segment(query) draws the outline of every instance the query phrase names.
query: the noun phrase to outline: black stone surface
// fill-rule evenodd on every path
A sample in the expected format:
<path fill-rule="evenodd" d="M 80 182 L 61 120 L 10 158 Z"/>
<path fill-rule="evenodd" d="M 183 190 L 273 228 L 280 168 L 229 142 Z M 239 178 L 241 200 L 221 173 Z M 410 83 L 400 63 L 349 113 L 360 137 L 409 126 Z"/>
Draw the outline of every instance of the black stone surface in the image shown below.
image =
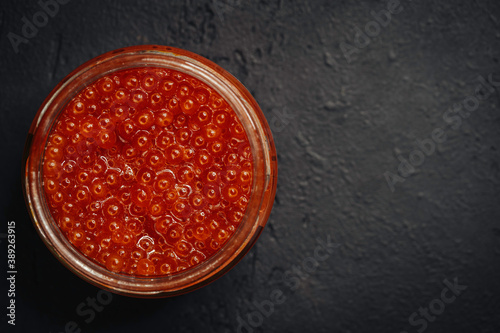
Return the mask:
<path fill-rule="evenodd" d="M 192 1 L 69 1 L 15 51 L 8 33 L 22 36 L 23 20 L 44 19 L 38 1 L 3 0 L 0 9 L 0 151 L 2 155 L 0 183 L 1 332 L 271 332 L 500 332 L 500 190 L 500 85 L 476 90 L 481 77 L 500 83 L 500 2 L 493 0 L 435 2 L 402 0 L 389 20 L 375 24 L 373 14 L 388 8 L 388 1 L 258 1 L 236 0 Z M 256 246 L 233 270 L 209 286 L 190 294 L 170 299 L 141 300 L 116 295 L 94 315 L 80 315 L 76 308 L 100 292 L 65 269 L 47 250 L 32 226 L 20 189 L 21 159 L 25 137 L 36 111 L 51 89 L 67 74 L 82 63 L 106 51 L 137 44 L 161 44 L 183 48 L 205 56 L 230 71 L 249 89 L 261 106 L 272 127 L 279 157 L 278 193 L 270 220 Z M 16 221 L 16 327 L 7 324 L 6 239 L 7 221 Z M 442 128 L 447 138 L 425 154 L 416 152 L 416 140 L 429 139 Z M 326 242 L 328 237 L 335 243 L 319 263 L 313 260 L 318 241 Z M 423 163 L 412 170 L 398 169 L 401 159 L 410 160 Z M 455 279 L 466 288 L 456 296 L 445 285 Z M 392 192 L 384 174 L 398 177 Z M 464 106 L 453 114 L 453 107 L 465 101 L 471 111 L 468 115 Z M 269 299 L 280 302 L 270 312 Z M 259 313 L 257 303 L 268 307 Z M 340 45 L 350 52 L 346 59 Z"/>

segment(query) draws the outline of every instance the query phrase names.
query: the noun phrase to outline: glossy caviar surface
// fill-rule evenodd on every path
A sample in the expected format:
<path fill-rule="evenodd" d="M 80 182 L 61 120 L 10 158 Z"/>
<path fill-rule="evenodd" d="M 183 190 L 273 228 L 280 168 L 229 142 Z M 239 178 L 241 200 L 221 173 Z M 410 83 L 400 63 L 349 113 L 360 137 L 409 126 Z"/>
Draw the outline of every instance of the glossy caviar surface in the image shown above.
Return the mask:
<path fill-rule="evenodd" d="M 228 240 L 239 226 L 246 210 L 251 190 L 253 165 L 249 142 L 241 123 L 226 101 L 210 87 L 189 75 L 177 71 L 158 68 L 144 67 L 114 72 L 98 80 L 81 91 L 70 101 L 62 112 L 48 138 L 42 170 L 46 197 L 53 218 L 69 240 L 80 252 L 112 271 L 138 276 L 167 275 L 182 271 L 201 263 L 216 253 Z"/>

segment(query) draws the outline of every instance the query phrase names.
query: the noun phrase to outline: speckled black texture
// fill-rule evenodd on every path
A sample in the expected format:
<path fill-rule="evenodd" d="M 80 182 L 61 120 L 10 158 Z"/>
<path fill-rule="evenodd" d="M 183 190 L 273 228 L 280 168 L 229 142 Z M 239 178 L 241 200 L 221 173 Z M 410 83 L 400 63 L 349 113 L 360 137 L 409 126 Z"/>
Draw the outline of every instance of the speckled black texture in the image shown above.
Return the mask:
<path fill-rule="evenodd" d="M 387 8 L 388 1 L 249 1 L 245 0 L 189 1 L 70 1 L 15 54 L 7 33 L 21 34 L 23 16 L 31 18 L 40 8 L 36 1 L 5 0 L 0 9 L 0 150 L 2 157 L 0 232 L 5 233 L 7 220 L 17 221 L 17 330 L 6 324 L 5 239 L 1 239 L 0 327 L 2 332 L 64 332 L 66 323 L 73 321 L 85 332 L 237 332 L 240 317 L 248 323 L 248 315 L 257 310 L 254 302 L 265 304 L 273 292 L 282 295 L 270 315 L 252 329 L 256 332 L 414 332 L 425 327 L 421 322 L 411 327 L 408 317 L 441 296 L 446 279 L 468 287 L 424 328 L 426 332 L 500 332 L 500 191 L 500 86 L 454 129 L 442 119 L 447 110 L 475 93 L 479 75 L 500 82 L 500 2 L 493 0 L 463 1 L 401 1 L 400 12 L 391 15 L 391 21 L 347 62 L 340 48 L 342 42 L 354 45 L 355 32 L 374 19 L 370 13 Z M 115 296 L 89 324 L 76 311 L 77 306 L 100 291 L 69 272 L 49 253 L 36 233 L 23 202 L 20 181 L 21 157 L 27 130 L 42 100 L 65 75 L 82 63 L 102 53 L 125 46 L 154 43 L 184 48 L 213 60 L 236 76 L 256 98 L 273 127 L 279 163 L 279 178 L 277 196 L 271 217 L 256 246 L 232 271 L 214 283 L 198 291 L 171 299 L 144 300 Z M 448 138 L 403 182 L 396 183 L 394 193 L 390 190 L 383 173 L 398 174 L 399 155 L 408 160 L 417 140 L 428 139 L 435 128 L 443 128 Z M 328 235 L 335 244 L 317 267 L 312 260 L 319 241 L 326 242 Z M 312 272 L 307 275 L 289 271 L 304 264 Z"/>

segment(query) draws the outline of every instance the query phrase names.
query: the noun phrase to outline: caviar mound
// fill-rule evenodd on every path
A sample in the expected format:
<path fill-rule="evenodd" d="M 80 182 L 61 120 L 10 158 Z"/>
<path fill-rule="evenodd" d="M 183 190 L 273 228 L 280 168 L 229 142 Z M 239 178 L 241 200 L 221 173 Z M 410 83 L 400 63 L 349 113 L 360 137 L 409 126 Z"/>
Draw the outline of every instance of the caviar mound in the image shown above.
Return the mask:
<path fill-rule="evenodd" d="M 197 266 L 215 254 L 230 238 L 241 223 L 249 201 L 253 176 L 253 160 L 248 138 L 239 119 L 225 100 L 213 89 L 197 79 L 178 71 L 152 67 L 142 67 L 118 71 L 101 78 L 79 92 L 64 108 L 50 134 L 45 151 L 42 170 L 44 191 L 52 216 L 69 241 L 83 254 L 111 271 L 137 276 L 170 275 Z"/>

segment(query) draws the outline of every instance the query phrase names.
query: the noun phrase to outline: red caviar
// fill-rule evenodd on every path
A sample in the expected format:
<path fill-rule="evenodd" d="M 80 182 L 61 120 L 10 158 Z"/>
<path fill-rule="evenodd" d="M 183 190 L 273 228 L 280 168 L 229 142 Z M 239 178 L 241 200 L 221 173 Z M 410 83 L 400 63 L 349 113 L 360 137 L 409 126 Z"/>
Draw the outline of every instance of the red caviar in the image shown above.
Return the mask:
<path fill-rule="evenodd" d="M 198 265 L 214 255 L 231 237 L 241 222 L 249 201 L 253 176 L 253 162 L 249 141 L 240 121 L 230 106 L 213 88 L 182 72 L 153 67 L 141 67 L 117 71 L 101 78 L 78 93 L 64 108 L 49 136 L 43 163 L 43 177 L 45 194 L 53 217 L 70 242 L 82 253 L 111 271 L 140 276 L 170 275 Z"/>

